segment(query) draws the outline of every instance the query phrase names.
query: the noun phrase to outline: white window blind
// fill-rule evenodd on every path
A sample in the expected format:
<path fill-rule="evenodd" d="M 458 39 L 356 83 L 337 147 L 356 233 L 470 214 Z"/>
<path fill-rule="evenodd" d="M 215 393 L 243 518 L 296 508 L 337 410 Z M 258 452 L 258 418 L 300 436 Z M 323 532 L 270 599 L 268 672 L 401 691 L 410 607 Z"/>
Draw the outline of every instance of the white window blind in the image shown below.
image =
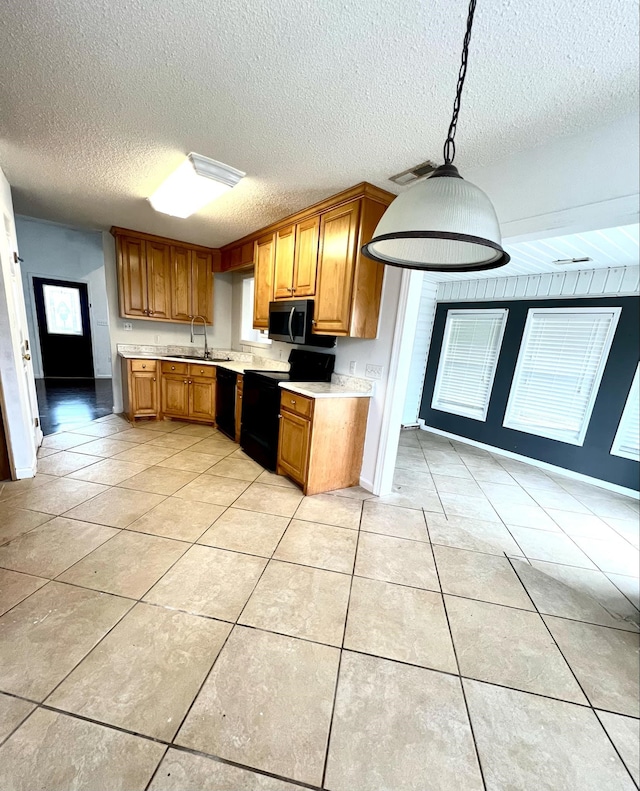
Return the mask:
<path fill-rule="evenodd" d="M 635 375 L 612 447 L 611 454 L 640 462 L 640 385 L 639 381 L 640 375 L 640 364 L 636 370 Z"/>
<path fill-rule="evenodd" d="M 619 316 L 621 308 L 550 308 L 529 310 L 504 420 L 504 426 L 540 436 L 582 446 Z"/>
<path fill-rule="evenodd" d="M 508 310 L 450 310 L 447 314 L 445 329 L 432 401 L 432 408 L 484 421 L 486 416 L 507 316 Z"/>
<path fill-rule="evenodd" d="M 248 344 L 260 343 L 265 344 L 271 344 L 271 340 L 267 336 L 266 332 L 253 328 L 254 295 L 255 283 L 254 276 L 243 278 L 242 283 L 241 335 L 240 342 Z"/>

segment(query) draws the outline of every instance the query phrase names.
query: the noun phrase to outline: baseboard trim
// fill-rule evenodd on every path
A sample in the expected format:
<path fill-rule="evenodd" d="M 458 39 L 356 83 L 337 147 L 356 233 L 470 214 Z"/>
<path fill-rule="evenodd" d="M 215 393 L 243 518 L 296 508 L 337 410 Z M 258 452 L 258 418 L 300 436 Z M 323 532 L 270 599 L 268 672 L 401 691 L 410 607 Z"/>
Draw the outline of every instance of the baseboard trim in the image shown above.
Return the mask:
<path fill-rule="evenodd" d="M 452 439 L 490 452 L 496 455 L 504 456 L 569 478 L 594 485 L 609 491 L 627 496 L 640 501 L 640 492 L 570 470 L 522 455 L 476 441 L 472 439 L 432 427 L 427 426 L 421 418 L 419 429 Z"/>
<path fill-rule="evenodd" d="M 359 482 L 361 487 L 366 490 L 373 493 L 373 482 L 363 477 L 360 477 L 360 481 Z"/>
<path fill-rule="evenodd" d="M 26 467 L 16 468 L 15 471 L 16 478 L 17 480 L 34 477 L 36 474 L 37 466 L 35 465 L 31 467 Z"/>

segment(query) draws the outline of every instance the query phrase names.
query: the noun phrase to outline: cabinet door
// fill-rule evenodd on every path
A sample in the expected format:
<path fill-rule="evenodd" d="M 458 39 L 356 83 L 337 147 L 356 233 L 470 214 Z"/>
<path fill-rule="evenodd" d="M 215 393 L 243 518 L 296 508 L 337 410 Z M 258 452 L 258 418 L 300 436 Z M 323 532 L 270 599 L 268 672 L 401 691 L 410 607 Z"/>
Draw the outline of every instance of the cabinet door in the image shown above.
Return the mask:
<path fill-rule="evenodd" d="M 314 314 L 314 332 L 339 335 L 345 335 L 349 333 L 351 307 L 358 231 L 360 201 L 355 201 L 327 212 L 321 216 L 318 267 L 318 285 L 316 294 Z"/>
<path fill-rule="evenodd" d="M 171 319 L 179 321 L 190 321 L 192 316 L 191 305 L 191 264 L 190 251 L 187 247 L 172 245 L 170 254 L 171 258 L 170 278 L 171 288 Z"/>
<path fill-rule="evenodd" d="M 275 244 L 274 239 L 274 234 L 269 234 L 257 240 L 256 247 L 255 280 L 254 303 L 254 317 L 253 326 L 257 329 L 268 329 L 269 305 L 273 298 L 273 272 Z"/>
<path fill-rule="evenodd" d="M 300 223 L 296 227 L 296 238 L 293 283 L 293 295 L 297 297 L 305 297 L 314 296 L 316 291 L 316 277 L 318 257 L 319 216 Z"/>
<path fill-rule="evenodd" d="M 192 316 L 201 315 L 209 325 L 213 323 L 213 284 L 212 257 L 210 253 L 196 250 L 191 250 L 192 296 Z"/>
<path fill-rule="evenodd" d="M 276 232 L 275 258 L 274 275 L 274 299 L 290 299 L 293 294 L 293 276 L 295 241 L 295 226 L 291 226 Z"/>
<path fill-rule="evenodd" d="M 171 291 L 170 278 L 171 262 L 169 245 L 153 241 L 146 241 L 147 284 L 148 302 L 148 315 L 156 319 L 167 319 L 171 317 Z"/>
<path fill-rule="evenodd" d="M 143 416 L 158 416 L 158 397 L 157 376 L 155 371 L 144 372 L 138 371 L 133 371 L 130 378 L 131 386 L 130 398 L 131 402 L 130 409 L 132 416 L 136 417 Z"/>
<path fill-rule="evenodd" d="M 147 272 L 145 256 L 145 241 L 134 237 L 118 236 L 120 303 L 120 312 L 122 316 L 133 317 L 146 317 L 148 308 L 147 295 Z"/>
<path fill-rule="evenodd" d="M 176 417 L 187 417 L 189 413 L 189 384 L 186 376 L 162 375 L 162 410 L 165 415 Z"/>
<path fill-rule="evenodd" d="M 302 485 L 306 480 L 308 468 L 308 459 L 311 431 L 311 421 L 281 410 L 278 450 L 278 472 L 282 472 L 288 475 Z"/>
<path fill-rule="evenodd" d="M 194 378 L 189 381 L 189 417 L 196 419 L 209 421 L 213 423 L 215 419 L 215 398 L 216 380 L 209 378 Z"/>
<path fill-rule="evenodd" d="M 255 243 L 253 240 L 242 245 L 241 250 L 241 262 L 242 266 L 249 266 L 255 264 Z"/>

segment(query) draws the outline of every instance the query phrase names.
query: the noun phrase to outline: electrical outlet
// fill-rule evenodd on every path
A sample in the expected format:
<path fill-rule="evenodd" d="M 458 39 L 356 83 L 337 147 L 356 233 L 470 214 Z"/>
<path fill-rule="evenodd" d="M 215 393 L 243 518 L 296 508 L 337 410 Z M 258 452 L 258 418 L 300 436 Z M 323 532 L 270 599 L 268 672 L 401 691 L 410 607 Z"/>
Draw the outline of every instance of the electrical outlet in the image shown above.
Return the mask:
<path fill-rule="evenodd" d="M 157 335 L 157 333 L 154 337 L 154 342 L 158 344 L 160 343 L 160 335 Z"/>
<path fill-rule="evenodd" d="M 355 375 L 356 373 L 357 365 L 356 361 L 350 361 L 349 366 L 349 371 L 350 375 Z"/>
<path fill-rule="evenodd" d="M 383 366 L 367 364 L 365 370 L 365 375 L 367 378 L 379 380 L 382 379 L 383 373 Z"/>
<path fill-rule="evenodd" d="M 133 327 L 131 322 L 124 322 L 123 325 L 123 330 L 126 331 L 132 331 Z"/>

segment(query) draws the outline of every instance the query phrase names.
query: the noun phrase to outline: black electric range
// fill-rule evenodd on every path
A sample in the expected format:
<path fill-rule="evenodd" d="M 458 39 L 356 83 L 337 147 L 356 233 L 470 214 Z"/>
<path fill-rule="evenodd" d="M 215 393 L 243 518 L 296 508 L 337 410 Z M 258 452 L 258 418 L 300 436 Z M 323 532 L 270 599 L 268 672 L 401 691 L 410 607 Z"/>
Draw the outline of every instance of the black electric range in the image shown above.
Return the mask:
<path fill-rule="evenodd" d="M 336 360 L 334 355 L 297 349 L 292 349 L 289 356 L 290 370 L 286 372 L 282 371 L 270 371 L 248 370 L 244 373 L 242 419 L 240 443 L 242 448 L 248 455 L 267 469 L 272 471 L 276 470 L 278 444 L 281 382 L 330 382 Z"/>

